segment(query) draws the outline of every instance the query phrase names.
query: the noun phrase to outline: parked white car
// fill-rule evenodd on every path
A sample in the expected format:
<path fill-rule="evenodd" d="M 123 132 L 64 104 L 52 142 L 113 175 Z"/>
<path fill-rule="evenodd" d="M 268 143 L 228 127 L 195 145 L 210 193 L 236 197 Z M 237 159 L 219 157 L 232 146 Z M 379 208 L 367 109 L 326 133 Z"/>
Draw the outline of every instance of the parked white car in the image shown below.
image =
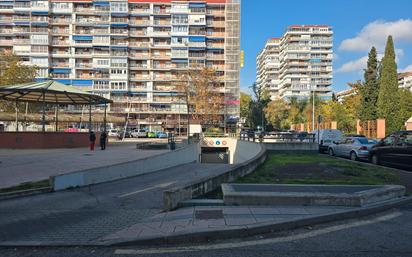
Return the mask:
<path fill-rule="evenodd" d="M 343 135 L 341 131 L 336 129 L 325 129 L 319 131 L 319 139 L 318 136 L 318 131 L 316 130 L 311 133 L 315 133 L 315 142 L 319 142 L 319 152 L 323 153 L 328 151 L 329 147 L 333 142 L 337 142 L 342 140 L 342 135 Z"/>
<path fill-rule="evenodd" d="M 369 151 L 375 144 L 374 142 L 370 142 L 366 137 L 356 136 L 354 137 L 347 137 L 341 141 L 337 141 L 330 145 L 328 151 L 329 155 L 334 156 L 334 155 L 349 158 L 354 161 L 357 160 L 368 160 Z"/>
<path fill-rule="evenodd" d="M 147 137 L 147 131 L 142 129 L 136 129 L 132 131 L 131 136 L 135 138 L 142 138 Z"/>
<path fill-rule="evenodd" d="M 116 129 L 110 129 L 108 132 L 108 136 L 111 137 L 117 137 L 119 131 Z"/>

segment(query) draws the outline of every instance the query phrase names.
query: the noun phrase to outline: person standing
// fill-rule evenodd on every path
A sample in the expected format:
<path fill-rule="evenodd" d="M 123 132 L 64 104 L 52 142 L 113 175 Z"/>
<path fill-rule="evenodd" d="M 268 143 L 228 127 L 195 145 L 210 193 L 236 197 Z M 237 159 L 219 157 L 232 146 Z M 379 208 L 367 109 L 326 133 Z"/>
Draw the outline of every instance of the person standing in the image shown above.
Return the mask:
<path fill-rule="evenodd" d="M 90 151 L 94 151 L 95 142 L 96 140 L 96 136 L 94 132 L 92 131 L 91 131 L 89 136 L 90 146 Z"/>
<path fill-rule="evenodd" d="M 105 131 L 103 131 L 100 136 L 100 144 L 101 150 L 105 150 L 106 148 L 107 135 Z"/>

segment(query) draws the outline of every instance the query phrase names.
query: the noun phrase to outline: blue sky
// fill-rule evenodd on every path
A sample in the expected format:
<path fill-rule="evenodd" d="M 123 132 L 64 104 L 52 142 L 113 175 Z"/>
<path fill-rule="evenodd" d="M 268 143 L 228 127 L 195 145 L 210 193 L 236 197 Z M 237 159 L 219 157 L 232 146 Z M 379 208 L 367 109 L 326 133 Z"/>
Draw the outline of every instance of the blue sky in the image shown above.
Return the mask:
<path fill-rule="evenodd" d="M 251 92 L 248 88 L 255 80 L 256 72 L 256 65 L 255 58 L 264 45 L 267 39 L 274 37 L 280 37 L 284 32 L 287 26 L 295 24 L 322 24 L 334 26 L 334 76 L 333 91 L 347 90 L 346 84 L 363 78 L 362 70 L 366 64 L 366 56 L 371 46 L 375 45 L 379 53 L 383 53 L 387 34 L 393 34 L 397 54 L 398 70 L 412 70 L 412 0 L 296 0 L 292 1 L 264 0 L 242 0 L 241 41 L 241 47 L 245 52 L 245 65 L 241 72 L 241 91 Z"/>

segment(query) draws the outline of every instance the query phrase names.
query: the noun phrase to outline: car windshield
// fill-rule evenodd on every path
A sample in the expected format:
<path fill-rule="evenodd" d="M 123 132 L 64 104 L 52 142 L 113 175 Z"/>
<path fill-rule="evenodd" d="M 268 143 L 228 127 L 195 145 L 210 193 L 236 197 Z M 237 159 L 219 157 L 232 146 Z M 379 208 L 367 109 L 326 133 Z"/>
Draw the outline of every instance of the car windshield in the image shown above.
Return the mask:
<path fill-rule="evenodd" d="M 358 141 L 362 144 L 369 144 L 369 142 L 367 138 L 357 138 Z"/>

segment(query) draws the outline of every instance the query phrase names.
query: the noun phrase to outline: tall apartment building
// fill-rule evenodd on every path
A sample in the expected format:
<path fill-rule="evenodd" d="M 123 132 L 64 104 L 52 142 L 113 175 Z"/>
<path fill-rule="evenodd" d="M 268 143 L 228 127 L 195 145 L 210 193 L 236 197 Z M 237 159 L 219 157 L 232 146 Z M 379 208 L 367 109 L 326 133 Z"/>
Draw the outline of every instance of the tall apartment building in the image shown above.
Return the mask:
<path fill-rule="evenodd" d="M 284 35 L 280 38 L 275 38 L 268 40 L 264 48 L 257 57 L 257 86 L 265 88 L 270 92 L 272 99 L 279 98 L 288 99 L 292 97 L 303 98 L 309 97 L 314 90 L 318 97 L 327 98 L 331 97 L 332 93 L 331 84 L 332 86 L 333 34 L 332 27 L 321 25 L 293 25 L 288 27 Z"/>
<path fill-rule="evenodd" d="M 408 71 L 410 72 L 399 73 L 398 76 L 398 78 L 399 88 L 403 88 L 411 91 L 412 93 L 412 71 Z"/>
<path fill-rule="evenodd" d="M 185 103 L 178 96 L 172 82 L 180 77 L 176 73 L 201 65 L 215 68 L 222 87 L 221 91 L 225 96 L 225 117 L 239 117 L 239 106 L 240 0 L 83 0 L 31 0 L 1 0 L 0 5 L 0 50 L 10 50 L 22 57 L 24 62 L 35 65 L 39 68 L 38 79 L 42 80 L 51 78 L 63 83 L 77 86 L 114 100 L 109 110 L 113 114 L 124 115 L 128 111 L 132 121 L 143 126 L 162 126 L 168 129 L 183 127 L 187 111 Z"/>

